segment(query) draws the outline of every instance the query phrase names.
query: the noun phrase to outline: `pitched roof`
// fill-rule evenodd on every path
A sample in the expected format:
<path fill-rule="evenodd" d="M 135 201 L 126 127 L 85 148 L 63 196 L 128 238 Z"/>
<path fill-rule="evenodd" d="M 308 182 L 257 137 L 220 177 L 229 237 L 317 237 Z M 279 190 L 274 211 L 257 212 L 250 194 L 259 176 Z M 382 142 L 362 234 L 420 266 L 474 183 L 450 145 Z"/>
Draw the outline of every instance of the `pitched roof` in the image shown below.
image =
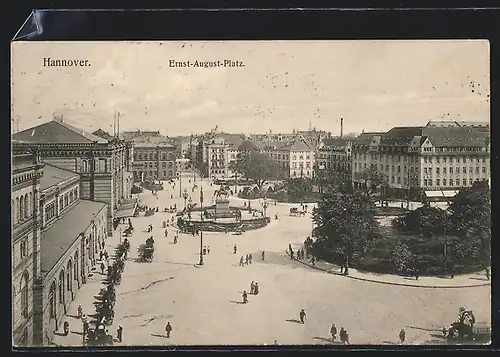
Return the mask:
<path fill-rule="evenodd" d="M 309 145 L 303 140 L 296 140 L 291 143 L 283 147 L 290 151 L 310 151 L 311 149 Z"/>
<path fill-rule="evenodd" d="M 441 147 L 483 147 L 488 146 L 489 134 L 469 127 L 424 127 L 422 130 L 422 136 L 428 138 L 434 146 Z"/>
<path fill-rule="evenodd" d="M 93 132 L 92 134 L 100 137 L 109 141 L 111 141 L 115 138 L 114 137 L 110 135 L 110 134 L 103 130 L 104 129 L 99 128 L 99 129 Z"/>
<path fill-rule="evenodd" d="M 52 225 L 46 231 L 42 232 L 41 245 L 41 269 L 43 273 L 49 272 L 70 247 L 78 238 L 80 234 L 86 230 L 96 216 L 106 205 L 106 203 L 83 200 L 79 200 L 74 206 Z"/>
<path fill-rule="evenodd" d="M 369 145 L 372 141 L 373 138 L 377 137 L 381 137 L 384 133 L 382 132 L 365 132 L 367 133 L 362 133 L 355 139 L 354 144 L 357 145 Z"/>
<path fill-rule="evenodd" d="M 414 138 L 422 136 L 422 132 L 423 128 L 421 127 L 394 127 L 385 133 L 381 136 L 380 145 L 399 146 L 403 146 L 410 145 Z"/>
<path fill-rule="evenodd" d="M 242 141 L 246 139 L 245 138 L 244 135 L 240 134 L 220 133 L 219 132 L 216 136 L 217 138 L 221 138 L 223 139 L 225 144 L 241 144 Z"/>
<path fill-rule="evenodd" d="M 90 143 L 94 142 L 101 143 L 107 143 L 109 142 L 105 139 L 63 122 L 60 120 L 53 120 L 25 130 L 12 135 L 12 142 L 45 143 Z"/>
<path fill-rule="evenodd" d="M 351 138 L 344 138 L 336 137 L 332 137 L 330 138 L 324 138 L 322 141 L 325 147 L 333 147 L 346 146 L 351 142 L 354 140 Z"/>
<path fill-rule="evenodd" d="M 134 138 L 134 148 L 147 148 L 158 147 L 167 148 L 171 149 L 176 147 L 170 143 L 170 142 L 162 140 L 135 140 Z"/>
<path fill-rule="evenodd" d="M 73 178 L 75 177 L 79 177 L 79 174 L 66 170 L 59 168 L 49 164 L 45 164 L 43 168 L 43 174 L 40 180 L 40 190 L 45 190 L 58 184 Z"/>

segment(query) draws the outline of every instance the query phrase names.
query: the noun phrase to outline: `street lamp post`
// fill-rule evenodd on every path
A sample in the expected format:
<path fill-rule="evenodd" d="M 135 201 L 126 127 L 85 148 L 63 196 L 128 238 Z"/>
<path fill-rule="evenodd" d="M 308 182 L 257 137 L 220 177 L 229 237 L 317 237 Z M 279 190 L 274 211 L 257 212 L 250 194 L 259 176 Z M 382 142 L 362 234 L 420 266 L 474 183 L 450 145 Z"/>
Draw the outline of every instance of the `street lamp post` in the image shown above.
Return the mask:
<path fill-rule="evenodd" d="M 203 265 L 204 264 L 203 259 L 203 190 L 201 186 L 200 190 L 200 194 L 201 216 L 200 235 L 200 256 L 199 265 Z"/>
<path fill-rule="evenodd" d="M 262 205 L 263 209 L 264 217 L 267 217 L 266 211 L 268 206 L 268 203 L 266 198 L 264 198 Z"/>
<path fill-rule="evenodd" d="M 184 209 L 186 209 L 186 202 L 188 197 L 188 193 L 186 187 L 183 192 L 183 195 L 182 196 L 184 200 Z"/>
<path fill-rule="evenodd" d="M 121 246 L 122 243 L 122 230 L 120 227 L 119 232 L 120 236 L 119 237 L 119 242 Z"/>
<path fill-rule="evenodd" d="M 345 260 L 345 267 L 344 274 L 347 275 L 348 275 L 349 257 L 349 245 L 348 226 L 348 211 L 346 207 L 345 210 L 345 230 L 346 240 L 345 247 L 346 251 L 345 255 L 346 259 Z"/>

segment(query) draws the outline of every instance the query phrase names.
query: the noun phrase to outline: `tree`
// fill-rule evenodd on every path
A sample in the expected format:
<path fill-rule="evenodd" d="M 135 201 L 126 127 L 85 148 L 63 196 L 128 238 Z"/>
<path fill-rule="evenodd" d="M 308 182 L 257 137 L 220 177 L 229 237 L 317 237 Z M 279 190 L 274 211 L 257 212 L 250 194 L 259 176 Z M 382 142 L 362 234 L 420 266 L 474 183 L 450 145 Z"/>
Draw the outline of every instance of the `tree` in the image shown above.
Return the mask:
<path fill-rule="evenodd" d="M 477 259 L 482 263 L 486 265 L 490 264 L 491 250 L 491 193 L 487 182 L 476 182 L 469 188 L 462 188 L 457 195 L 454 196 L 448 209 L 450 213 L 451 230 L 457 235 L 458 240 L 455 244 L 459 250 L 466 254 L 475 254 Z"/>
<path fill-rule="evenodd" d="M 399 273 L 403 273 L 408 271 L 408 270 L 414 262 L 414 258 L 412 253 L 409 247 L 404 242 L 398 241 L 394 246 L 391 253 L 391 261 L 395 268 Z"/>
<path fill-rule="evenodd" d="M 277 173 L 280 168 L 278 164 L 272 161 L 270 157 L 257 151 L 256 149 L 246 150 L 244 147 L 237 159 L 231 167 L 232 170 L 244 176 L 245 178 L 254 180 L 256 186 L 261 190 L 265 182 L 277 176 Z"/>
<path fill-rule="evenodd" d="M 372 198 L 363 194 L 362 192 L 344 193 L 334 191 L 330 191 L 323 194 L 322 198 L 318 203 L 318 207 L 313 210 L 313 219 L 317 227 L 315 231 L 316 240 L 314 244 L 314 252 L 324 259 L 340 262 L 342 265 L 346 262 L 355 262 L 364 257 L 368 246 L 379 237 L 379 224 L 375 217 L 375 206 Z"/>
<path fill-rule="evenodd" d="M 343 192 L 349 192 L 352 184 L 347 171 L 341 169 L 337 170 L 322 168 L 324 169 L 319 168 L 316 163 L 313 167 L 314 178 L 314 182 L 319 188 L 319 192 L 321 193 L 325 192 L 325 189 L 335 189 L 339 190 Z"/>
<path fill-rule="evenodd" d="M 300 177 L 298 178 L 291 178 L 287 180 L 286 184 L 286 188 L 288 196 L 291 200 L 297 202 L 302 201 L 308 196 L 312 193 L 312 180 L 304 177 Z"/>
<path fill-rule="evenodd" d="M 438 208 L 427 206 L 423 206 L 415 210 L 406 212 L 395 218 L 392 223 L 393 227 L 404 233 L 421 234 L 425 237 L 431 237 L 436 235 L 445 233 L 445 224 L 447 224 L 446 211 Z"/>
<path fill-rule="evenodd" d="M 378 192 L 380 195 L 380 202 L 382 206 L 385 201 L 387 201 L 383 199 L 387 196 L 388 187 L 388 179 L 386 175 L 378 172 L 374 169 L 371 168 L 354 174 L 354 179 L 361 183 L 361 192 L 366 196 L 375 196 Z"/>

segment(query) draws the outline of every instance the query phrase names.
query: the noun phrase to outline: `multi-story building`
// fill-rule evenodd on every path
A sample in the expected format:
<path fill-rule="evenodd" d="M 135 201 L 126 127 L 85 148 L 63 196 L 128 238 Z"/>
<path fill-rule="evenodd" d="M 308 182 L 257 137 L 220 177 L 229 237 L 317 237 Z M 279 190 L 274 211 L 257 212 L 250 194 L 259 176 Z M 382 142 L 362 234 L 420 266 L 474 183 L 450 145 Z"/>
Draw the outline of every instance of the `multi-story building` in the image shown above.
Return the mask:
<path fill-rule="evenodd" d="M 34 326 L 37 319 L 35 313 L 36 297 L 34 293 L 34 285 L 40 274 L 41 267 L 40 246 L 41 241 L 39 220 L 40 216 L 38 205 L 40 193 L 40 180 L 42 176 L 42 166 L 37 159 L 37 155 L 26 152 L 13 155 L 12 176 L 11 174 L 12 184 L 11 218 L 12 230 L 12 305 L 13 339 L 15 346 L 27 346 L 33 344 L 35 332 Z"/>
<path fill-rule="evenodd" d="M 265 142 L 261 152 L 265 153 L 282 168 L 277 172 L 283 172 L 286 177 L 276 177 L 277 180 L 282 180 L 288 178 L 295 178 L 302 177 L 313 178 L 313 170 L 315 163 L 315 149 L 310 147 L 302 137 L 296 137 L 294 141 L 280 142 Z"/>
<path fill-rule="evenodd" d="M 116 138 L 108 140 L 65 123 L 62 117 L 46 123 L 24 130 L 13 135 L 12 144 L 14 150 L 26 150 L 33 149 L 39 152 L 43 162 L 67 170 L 80 174 L 80 196 L 88 200 L 104 202 L 108 203 L 107 224 L 107 231 L 110 236 L 113 231 L 114 216 L 121 210 L 122 205 L 128 206 L 130 202 L 133 183 L 132 175 L 128 172 L 132 171 L 133 149 L 133 143 Z"/>
<path fill-rule="evenodd" d="M 478 129 L 485 128 L 489 129 L 491 124 L 487 121 L 482 122 L 460 121 L 434 121 L 430 120 L 426 125 L 426 127 L 465 127 Z"/>
<path fill-rule="evenodd" d="M 158 180 L 168 180 L 176 177 L 177 169 L 176 160 L 179 156 L 179 150 L 174 146 L 167 142 L 162 141 L 161 140 L 134 141 L 134 164 L 133 171 L 135 181 Z"/>
<path fill-rule="evenodd" d="M 107 225 L 107 203 L 81 199 L 81 183 L 79 174 L 46 164 L 42 166 L 38 154 L 23 155 L 18 152 L 14 154 L 12 215 L 13 227 L 13 283 L 14 341 L 16 345 L 29 345 L 42 346 L 50 343 L 55 330 L 59 328 L 62 317 L 68 310 L 78 291 L 96 264 L 99 251 L 104 248 Z"/>
<path fill-rule="evenodd" d="M 353 138 L 329 137 L 331 138 L 324 138 L 319 144 L 316 156 L 316 164 L 319 170 L 331 170 L 345 174 L 345 178 L 348 180 L 352 180 L 351 156 L 352 150 Z"/>
<path fill-rule="evenodd" d="M 415 200 L 421 200 L 432 197 L 441 197 L 445 199 L 455 194 L 460 187 L 470 187 L 474 181 L 490 181 L 490 140 L 488 132 L 469 127 L 425 126 L 427 127 L 396 127 L 383 134 L 362 134 L 353 144 L 353 182 L 355 187 L 360 184 L 355 174 L 367 169 L 371 169 L 385 177 L 391 196 Z"/>

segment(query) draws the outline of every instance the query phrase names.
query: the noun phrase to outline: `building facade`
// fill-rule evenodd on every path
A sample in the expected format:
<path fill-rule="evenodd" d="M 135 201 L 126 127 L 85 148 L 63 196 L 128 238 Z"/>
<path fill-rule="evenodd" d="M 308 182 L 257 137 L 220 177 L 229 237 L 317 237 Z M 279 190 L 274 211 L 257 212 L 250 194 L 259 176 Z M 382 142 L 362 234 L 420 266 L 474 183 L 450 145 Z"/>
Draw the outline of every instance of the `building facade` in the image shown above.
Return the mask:
<path fill-rule="evenodd" d="M 42 167 L 36 155 L 29 152 L 22 152 L 12 156 L 13 160 L 11 180 L 12 189 L 11 212 L 12 236 L 12 305 L 13 341 L 15 346 L 28 346 L 33 344 L 35 337 L 35 325 L 37 320 L 36 311 L 36 296 L 34 292 L 34 284 L 40 276 L 41 267 L 40 246 L 41 241 L 38 204 L 40 193 L 40 181 L 42 174 Z"/>
<path fill-rule="evenodd" d="M 134 144 L 134 164 L 133 168 L 134 180 L 137 182 L 151 180 L 167 180 L 175 178 L 177 175 L 177 169 L 176 160 L 178 157 L 178 151 L 175 146 L 164 142 L 144 142 L 136 141 Z"/>
<path fill-rule="evenodd" d="M 316 158 L 316 165 L 319 170 L 331 170 L 344 174 L 346 180 L 352 180 L 352 146 L 355 139 L 349 138 L 342 138 L 327 138 L 323 139 L 318 147 Z"/>
<path fill-rule="evenodd" d="M 490 140 L 489 133 L 469 127 L 451 126 L 428 126 L 424 127 L 397 127 L 390 130 L 386 133 L 368 134 L 361 134 L 353 145 L 353 180 L 354 188 L 361 183 L 356 178 L 356 174 L 368 169 L 372 170 L 384 177 L 388 186 L 392 197 L 414 200 L 423 200 L 438 193 L 445 199 L 452 196 L 462 187 L 470 187 L 476 181 L 490 181 Z"/>
<path fill-rule="evenodd" d="M 108 203 L 108 234 L 112 235 L 114 215 L 120 208 L 120 202 L 131 198 L 132 176 L 128 173 L 133 165 L 133 146 L 131 142 L 115 138 L 111 141 L 72 126 L 64 122 L 61 117 L 54 120 L 20 132 L 13 135 L 13 149 L 18 150 L 37 149 L 43 162 L 67 170 L 80 174 L 80 194 L 82 198 L 94 201 L 104 202 Z"/>

